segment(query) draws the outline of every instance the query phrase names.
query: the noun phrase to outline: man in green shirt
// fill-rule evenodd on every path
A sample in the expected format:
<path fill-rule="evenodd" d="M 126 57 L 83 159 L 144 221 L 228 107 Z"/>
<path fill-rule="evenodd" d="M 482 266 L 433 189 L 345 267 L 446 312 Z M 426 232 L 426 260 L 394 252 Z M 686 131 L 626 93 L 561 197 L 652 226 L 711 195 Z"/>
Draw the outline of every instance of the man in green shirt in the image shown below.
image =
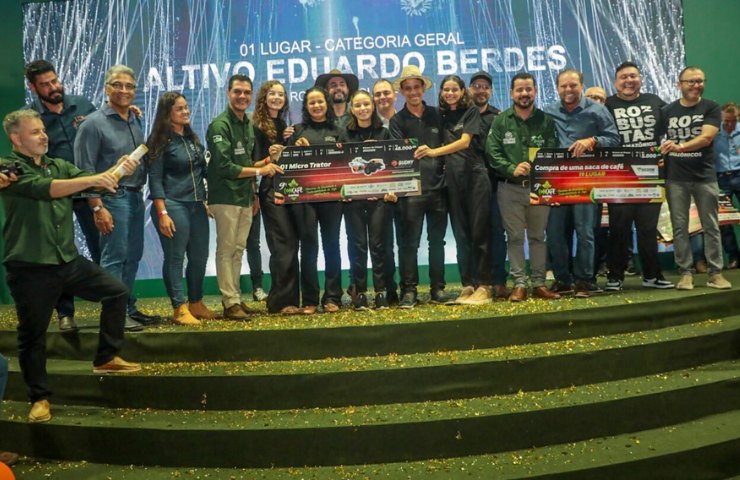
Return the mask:
<path fill-rule="evenodd" d="M 225 318 L 236 320 L 247 319 L 247 308 L 241 299 L 240 281 L 242 260 L 252 221 L 255 177 L 271 176 L 278 172 L 282 173 L 282 169 L 271 163 L 258 167 L 252 164 L 254 141 L 253 126 L 246 114 L 246 109 L 250 106 L 253 88 L 251 79 L 244 74 L 235 74 L 229 79 L 227 92 L 229 103 L 228 108 L 211 122 L 207 131 L 208 157 L 208 194 L 209 208 L 216 222 L 216 269 L 218 285 L 221 292 Z"/>
<path fill-rule="evenodd" d="M 527 279 L 524 251 L 524 237 L 526 232 L 529 247 L 532 288 L 532 296 L 545 299 L 559 299 L 559 295 L 550 291 L 545 285 L 546 261 L 545 231 L 549 214 L 549 206 L 530 205 L 530 194 L 529 175 L 531 165 L 528 152 L 530 147 L 557 147 L 558 143 L 554 121 L 533 105 L 537 91 L 535 78 L 527 73 L 519 73 L 512 78 L 510 94 L 514 105 L 494 119 L 486 142 L 486 152 L 490 156 L 491 166 L 500 176 L 497 192 L 498 204 L 507 206 L 501 209 L 502 218 L 508 239 L 507 248 L 510 264 L 510 272 L 514 281 L 514 288 L 509 298 L 513 302 L 525 301 L 527 297 Z"/>
<path fill-rule="evenodd" d="M 48 386 L 45 362 L 45 336 L 54 307 L 60 295 L 66 294 L 101 303 L 99 345 L 93 364 L 94 373 L 130 372 L 140 370 L 139 364 L 126 362 L 117 355 L 122 346 L 128 292 L 127 287 L 96 264 L 79 255 L 75 246 L 71 196 L 86 189 L 106 189 L 114 193 L 121 175 L 116 169 L 122 166 L 126 174 L 133 172 L 139 163 L 125 157 L 107 171 L 95 175 L 82 171 L 67 161 L 46 156 L 48 140 L 43 123 L 37 111 L 25 109 L 8 114 L 2 124 L 13 146 L 13 151 L 2 160 L 2 164 L 13 164 L 20 168 L 17 178 L 0 191 L 6 218 L 4 229 L 6 280 L 15 302 L 18 321 L 18 359 L 32 405 L 29 417 L 30 422 L 44 422 L 52 419 L 48 399 L 52 393 Z"/>

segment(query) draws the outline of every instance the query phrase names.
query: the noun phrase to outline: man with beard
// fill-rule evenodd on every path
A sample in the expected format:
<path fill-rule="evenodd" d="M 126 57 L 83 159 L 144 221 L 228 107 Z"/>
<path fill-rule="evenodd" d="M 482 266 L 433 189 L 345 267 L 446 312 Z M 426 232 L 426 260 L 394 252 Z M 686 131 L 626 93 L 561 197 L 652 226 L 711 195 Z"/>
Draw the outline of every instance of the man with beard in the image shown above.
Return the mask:
<path fill-rule="evenodd" d="M 140 365 L 127 362 L 117 355 L 123 345 L 124 327 L 128 293 L 125 285 L 94 263 L 79 255 L 75 245 L 71 195 L 92 188 L 114 192 L 119 183 L 119 167 L 126 176 L 137 170 L 137 162 L 125 156 L 94 175 L 83 171 L 66 161 L 47 156 L 48 141 L 43 124 L 37 111 L 25 109 L 7 114 L 3 122 L 3 127 L 12 145 L 12 152 L 2 160 L 21 166 L 21 171 L 15 180 L 0 191 L 6 218 L 4 233 L 5 249 L 3 261 L 7 271 L 6 280 L 14 301 L 18 322 L 17 329 L 18 361 L 32 407 L 27 419 L 34 423 L 50 421 L 51 417 L 49 398 L 52 394 L 47 380 L 45 337 L 54 305 L 62 292 L 101 304 L 98 346 L 93 365 L 93 373 L 126 373 L 141 370 Z"/>
<path fill-rule="evenodd" d="M 395 115 L 396 111 L 395 103 L 397 98 L 395 90 L 391 82 L 386 79 L 378 79 L 372 87 L 372 92 L 376 110 L 386 128 L 389 126 L 390 119 Z"/>
<path fill-rule="evenodd" d="M 661 203 L 609 203 L 609 239 L 607 253 L 608 278 L 605 291 L 617 291 L 621 289 L 629 257 L 629 251 L 632 241 L 632 223 L 636 225 L 638 250 L 642 266 L 643 278 L 642 287 L 662 289 L 673 288 L 674 285 L 663 277 L 659 261 L 656 235 Z M 606 106 L 614 117 L 624 147 L 655 147 L 659 144 L 660 112 L 665 103 L 660 97 L 649 93 L 641 93 L 641 72 L 634 62 L 624 62 L 616 68 L 614 85 L 617 93 L 606 100 Z"/>
<path fill-rule="evenodd" d="M 525 230 L 529 246 L 532 292 L 533 297 L 545 299 L 560 299 L 559 295 L 549 290 L 545 285 L 546 263 L 545 229 L 547 225 L 550 207 L 530 204 L 529 175 L 531 164 L 528 151 L 530 147 L 556 147 L 558 143 L 553 119 L 533 105 L 537 91 L 535 78 L 530 73 L 519 73 L 512 78 L 510 94 L 513 102 L 513 106 L 494 119 L 486 143 L 486 151 L 492 166 L 500 177 L 497 190 L 498 202 L 508 206 L 501 212 L 508 237 L 508 250 L 511 272 L 514 282 L 514 288 L 508 300 L 519 303 L 527 299 L 527 279 L 524 251 Z"/>
<path fill-rule="evenodd" d="M 495 298 L 506 299 L 509 295 L 506 285 L 507 272 L 505 267 L 506 255 L 506 238 L 497 196 L 497 190 L 499 178 L 495 171 L 491 167 L 491 161 L 485 150 L 485 143 L 492 123 L 495 117 L 500 114 L 500 110 L 490 105 L 489 101 L 492 95 L 492 76 L 485 71 L 479 71 L 470 78 L 469 91 L 474 104 L 479 108 L 481 124 L 480 144 L 475 144 L 476 151 L 485 158 L 491 185 L 491 201 L 490 205 L 491 217 L 491 226 L 489 244 L 492 262 L 492 269 L 493 291 Z"/>
<path fill-rule="evenodd" d="M 146 163 L 142 162 L 133 174 L 121 180 L 115 194 L 102 197 L 90 194 L 88 202 L 93 211 L 96 226 L 102 235 L 100 240 L 101 252 L 100 265 L 129 288 L 128 313 L 124 328 L 128 331 L 139 331 L 146 325 L 158 322 L 161 318 L 144 314 L 137 309 L 133 288 L 138 266 L 143 254 L 144 242 L 144 201 L 142 189 L 147 180 Z M 105 90 L 109 101 L 99 110 L 89 115 L 80 127 L 74 145 L 75 163 L 80 169 L 96 173 L 105 171 L 121 157 L 132 152 L 145 141 L 141 121 L 130 109 L 135 97 L 136 87 L 134 70 L 124 65 L 114 65 L 105 74 Z"/>
<path fill-rule="evenodd" d="M 555 279 L 552 290 L 560 294 L 575 292 L 575 298 L 589 298 L 589 286 L 594 275 L 594 228 L 601 210 L 601 205 L 585 204 L 565 205 L 552 209 L 548 220 L 547 235 Z M 573 69 L 566 69 L 559 73 L 557 79 L 557 88 L 561 101 L 546 106 L 544 111 L 554 118 L 558 135 L 560 148 L 567 148 L 575 159 L 597 147 L 613 147 L 619 145 L 619 136 L 613 119 L 606 107 L 583 96 L 583 73 Z M 577 241 L 576 255 L 572 270 L 569 266 L 568 244 L 570 239 L 566 237 L 567 226 L 571 217 L 575 228 Z"/>
<path fill-rule="evenodd" d="M 29 88 L 37 97 L 26 108 L 33 109 L 39 113 L 46 129 L 49 143 L 48 155 L 53 158 L 60 158 L 74 164 L 74 143 L 78 128 L 88 115 L 96 110 L 92 103 L 84 97 L 66 94 L 53 65 L 45 60 L 36 60 L 26 65 L 25 74 Z M 87 248 L 91 258 L 96 263 L 100 262 L 99 233 L 95 225 L 92 212 L 85 198 L 74 198 L 73 203 L 73 210 L 85 238 Z M 60 331 L 65 332 L 77 330 L 77 326 L 74 320 L 74 297 L 62 294 L 56 306 Z"/>
<path fill-rule="evenodd" d="M 359 80 L 354 74 L 348 73 L 343 73 L 336 69 L 321 75 L 316 79 L 315 85 L 324 88 L 328 93 L 333 102 L 334 111 L 336 115 L 337 119 L 336 123 L 338 127 L 345 128 L 350 118 L 350 113 L 348 107 L 349 97 L 359 88 Z"/>
<path fill-rule="evenodd" d="M 705 257 L 709 268 L 707 286 L 711 288 L 728 289 L 732 286 L 722 275 L 723 258 L 718 219 L 718 201 L 719 189 L 715 170 L 713 144 L 721 123 L 720 106 L 716 103 L 703 97 L 705 78 L 704 72 L 698 67 L 688 66 L 680 72 L 677 87 L 681 92 L 681 98 L 664 107 L 662 111 L 662 122 L 667 139 L 660 146 L 660 150 L 666 157 L 666 190 L 674 236 L 674 254 L 681 276 L 676 288 L 682 290 L 693 290 L 693 260 L 688 231 L 690 202 L 693 196 L 697 208 L 704 236 Z"/>

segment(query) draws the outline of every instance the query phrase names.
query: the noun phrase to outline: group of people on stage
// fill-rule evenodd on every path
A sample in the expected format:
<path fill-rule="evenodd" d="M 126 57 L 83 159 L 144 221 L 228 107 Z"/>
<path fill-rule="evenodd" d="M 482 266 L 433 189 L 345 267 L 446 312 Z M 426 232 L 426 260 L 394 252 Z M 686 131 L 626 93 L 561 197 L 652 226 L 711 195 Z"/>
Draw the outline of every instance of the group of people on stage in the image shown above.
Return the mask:
<path fill-rule="evenodd" d="M 415 65 L 405 66 L 397 80 L 378 79 L 369 90 L 360 89 L 356 75 L 334 71 L 324 74 L 304 93 L 300 124 L 289 125 L 287 89 L 278 80 L 267 81 L 258 88 L 253 114 L 247 115 L 255 91 L 250 77 L 236 73 L 227 81 L 228 106 L 209 125 L 204 142 L 191 128 L 188 101 L 181 92 L 165 92 L 160 97 L 149 137 L 142 130 L 141 113 L 133 104 L 137 88 L 135 71 L 123 65 L 112 66 L 105 75 L 106 102 L 99 110 L 83 97 L 66 94 L 52 64 L 40 59 L 27 65 L 26 76 L 35 99 L 27 108 L 6 115 L 3 125 L 13 147 L 0 169 L 0 189 L 6 214 L 4 263 L 19 319 L 19 360 L 32 402 L 31 422 L 50 419 L 43 337 L 56 307 L 61 331 L 75 330 L 73 296 L 102 302 L 100 342 L 93 369 L 100 373 L 137 371 L 141 366 L 118 357 L 124 330 L 135 331 L 159 320 L 138 310 L 132 287 L 144 247 L 144 187 L 148 181 L 152 220 L 158 231 L 164 256 L 163 275 L 176 324 L 195 325 L 218 316 L 203 303 L 203 284 L 209 249 L 209 216 L 215 220 L 217 277 L 225 318 L 241 320 L 253 313 L 242 300 L 240 277 L 244 249 L 251 249 L 256 212 L 261 211 L 270 255 L 271 289 L 266 299 L 268 312 L 283 315 L 338 311 L 342 306 L 340 234 L 342 218 L 346 226 L 352 305 L 355 309 L 413 308 L 418 302 L 418 254 L 425 220 L 428 230 L 430 302 L 481 305 L 496 298 L 519 302 L 529 298 L 556 299 L 565 294 L 587 297 L 596 290 L 594 235 L 600 223 L 601 205 L 581 204 L 552 207 L 530 203 L 529 147 L 561 147 L 578 157 L 598 147 L 656 147 L 664 156 L 667 197 L 673 225 L 675 256 L 681 275 L 676 289 L 693 289 L 693 262 L 688 229 L 689 205 L 693 197 L 703 226 L 709 288 L 732 288 L 722 274 L 723 256 L 718 219 L 718 177 L 726 194 L 740 193 L 740 131 L 737 127 L 737 105 L 720 106 L 702 97 L 705 79 L 702 69 L 687 66 L 676 83 L 682 97 L 670 104 L 643 91 L 639 66 L 627 61 L 615 69 L 614 96 L 593 87 L 584 95 L 582 73 L 572 69 L 561 70 L 556 80 L 560 101 L 540 109 L 535 106 L 537 83 L 531 73 L 517 73 L 511 80 L 511 107 L 502 112 L 491 106 L 492 78 L 485 70 L 471 76 L 469 86 L 456 74 L 442 78 L 437 107 L 425 104 L 424 94 L 433 84 Z M 420 162 L 421 195 L 400 197 L 391 192 L 368 200 L 286 204 L 269 178 L 284 172 L 279 162 L 284 147 L 414 138 L 419 142 L 413 157 Z M 635 226 L 645 288 L 674 288 L 661 274 L 656 239 L 659 204 L 609 204 L 608 277 L 605 290 L 621 290 Z M 445 291 L 444 250 L 448 214 L 455 238 L 462 291 L 454 297 Z M 92 262 L 79 255 L 74 244 L 73 210 L 81 227 Z M 322 296 L 316 262 L 320 244 L 324 252 L 325 282 Z M 374 298 L 368 296 L 367 253 L 371 260 Z M 142 143 L 149 149 L 142 161 L 128 156 Z M 556 281 L 549 287 L 545 283 L 548 260 Z M 396 91 L 406 99 L 403 109 L 396 111 Z M 529 245 L 529 273 L 525 262 L 524 239 Z M 507 287 L 507 274 L 513 277 L 513 290 Z M 396 282 L 395 247 L 400 277 Z"/>

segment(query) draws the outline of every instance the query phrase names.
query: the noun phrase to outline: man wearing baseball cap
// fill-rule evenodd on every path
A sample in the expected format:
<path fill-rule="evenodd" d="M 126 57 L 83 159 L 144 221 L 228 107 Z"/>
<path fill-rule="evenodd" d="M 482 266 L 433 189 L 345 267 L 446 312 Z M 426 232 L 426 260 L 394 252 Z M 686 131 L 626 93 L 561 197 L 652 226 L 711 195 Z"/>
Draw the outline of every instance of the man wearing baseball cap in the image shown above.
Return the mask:
<path fill-rule="evenodd" d="M 316 80 L 315 85 L 326 89 L 333 102 L 334 111 L 337 118 L 337 126 L 344 128 L 349 120 L 350 116 L 348 105 L 350 96 L 359 88 L 359 82 L 358 77 L 351 73 L 343 73 L 337 69 L 333 69 L 328 73 L 319 75 Z"/>
<path fill-rule="evenodd" d="M 502 112 L 488 103 L 492 95 L 492 77 L 488 72 L 481 70 L 471 77 L 469 85 L 469 92 L 474 104 L 479 108 L 481 121 L 480 143 L 477 147 L 480 155 L 484 157 L 488 170 L 492 193 L 490 206 L 491 218 L 491 226 L 489 238 L 489 249 L 492 261 L 491 268 L 495 299 L 507 299 L 510 293 L 506 286 L 507 273 L 505 265 L 507 252 L 505 232 L 497 198 L 497 189 L 499 177 L 490 166 L 492 164 L 485 151 L 485 142 L 494 118 Z"/>

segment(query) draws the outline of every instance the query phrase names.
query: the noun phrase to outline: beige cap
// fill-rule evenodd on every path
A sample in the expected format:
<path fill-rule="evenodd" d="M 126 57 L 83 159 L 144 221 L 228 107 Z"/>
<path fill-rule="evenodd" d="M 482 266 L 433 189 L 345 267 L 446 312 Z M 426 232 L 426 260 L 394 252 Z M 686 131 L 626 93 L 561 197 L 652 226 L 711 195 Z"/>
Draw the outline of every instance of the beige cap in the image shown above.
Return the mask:
<path fill-rule="evenodd" d="M 425 89 L 429 89 L 432 87 L 432 83 L 431 79 L 422 75 L 420 71 L 418 66 L 414 65 L 408 65 L 403 68 L 401 75 L 398 79 L 393 82 L 393 86 L 396 90 L 400 90 L 402 82 L 409 79 L 418 79 L 422 81 L 425 85 Z"/>

